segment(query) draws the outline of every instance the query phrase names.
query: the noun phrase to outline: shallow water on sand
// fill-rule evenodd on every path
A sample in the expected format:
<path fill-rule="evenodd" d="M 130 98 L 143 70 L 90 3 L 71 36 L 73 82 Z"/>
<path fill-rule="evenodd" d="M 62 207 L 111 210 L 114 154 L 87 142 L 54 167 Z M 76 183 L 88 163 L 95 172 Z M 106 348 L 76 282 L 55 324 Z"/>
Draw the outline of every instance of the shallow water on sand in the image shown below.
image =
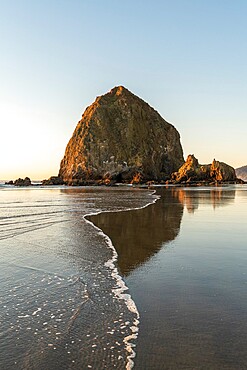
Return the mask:
<path fill-rule="evenodd" d="M 246 290 L 247 276 L 247 187 L 243 185 L 212 188 L 165 188 L 156 190 L 161 197 L 156 203 L 144 209 L 117 213 L 105 213 L 89 218 L 110 237 L 119 255 L 118 264 L 140 313 L 140 328 L 134 368 L 142 370 L 159 369 L 171 370 L 186 369 L 240 370 L 247 368 L 247 294 Z"/>
<path fill-rule="evenodd" d="M 0 369 L 38 369 L 119 369 L 130 368 L 138 325 L 138 312 L 126 289 L 125 285 L 114 265 L 116 256 L 110 241 L 83 217 L 87 214 L 137 207 L 143 207 L 156 199 L 149 191 L 136 189 L 62 188 L 44 188 L 12 189 L 2 187 L 0 191 L 0 332 Z"/>

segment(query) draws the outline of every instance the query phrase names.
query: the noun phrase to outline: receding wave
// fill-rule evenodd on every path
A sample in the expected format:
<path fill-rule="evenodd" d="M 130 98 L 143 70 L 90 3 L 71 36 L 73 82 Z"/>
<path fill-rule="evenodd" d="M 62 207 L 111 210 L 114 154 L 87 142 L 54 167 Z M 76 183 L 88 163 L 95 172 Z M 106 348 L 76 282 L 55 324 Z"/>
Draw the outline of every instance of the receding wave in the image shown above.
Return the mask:
<path fill-rule="evenodd" d="M 117 253 L 109 237 L 89 221 L 92 214 L 103 212 L 114 212 L 123 210 L 143 208 L 156 201 L 157 197 L 149 191 L 109 189 L 78 189 L 16 191 L 11 189 L 0 193 L 0 248 L 1 258 L 0 279 L 1 305 L 0 368 L 34 369 L 49 368 L 56 370 L 75 368 L 95 368 L 99 369 L 120 368 L 132 369 L 134 363 L 136 339 L 138 334 L 139 312 L 116 266 Z"/>

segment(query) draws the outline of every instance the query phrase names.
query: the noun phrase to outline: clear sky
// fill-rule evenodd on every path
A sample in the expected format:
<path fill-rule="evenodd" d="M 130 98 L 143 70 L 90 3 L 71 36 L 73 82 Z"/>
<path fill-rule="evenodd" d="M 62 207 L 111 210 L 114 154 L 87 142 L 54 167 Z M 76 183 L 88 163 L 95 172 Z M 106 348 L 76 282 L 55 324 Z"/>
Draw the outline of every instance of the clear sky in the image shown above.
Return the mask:
<path fill-rule="evenodd" d="M 94 101 L 95 97 L 108 91 L 116 85 L 123 85 L 145 100 L 179 130 L 185 157 L 189 154 L 195 154 L 200 163 L 209 163 L 215 158 L 236 167 L 247 165 L 247 0 L 241 0 L 121 0 L 0 0 L 0 179 L 9 179 L 26 176 L 36 179 L 42 179 L 58 173 L 60 163 L 67 143 L 85 108 Z"/>

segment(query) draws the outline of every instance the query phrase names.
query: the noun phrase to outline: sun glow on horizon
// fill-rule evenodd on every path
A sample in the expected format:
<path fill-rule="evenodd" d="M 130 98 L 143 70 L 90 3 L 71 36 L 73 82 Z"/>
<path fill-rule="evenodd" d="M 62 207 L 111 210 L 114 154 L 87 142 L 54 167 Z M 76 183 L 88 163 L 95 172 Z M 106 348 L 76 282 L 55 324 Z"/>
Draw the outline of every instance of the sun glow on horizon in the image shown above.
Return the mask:
<path fill-rule="evenodd" d="M 0 179 L 14 179 L 27 176 L 34 180 L 40 180 L 49 177 L 58 173 L 60 161 L 62 157 L 64 149 L 59 141 L 54 142 L 53 130 L 50 124 L 54 118 L 42 112 L 38 112 L 32 109 L 27 109 L 17 104 L 6 102 L 1 102 L 0 107 L 1 137 L 0 135 Z"/>

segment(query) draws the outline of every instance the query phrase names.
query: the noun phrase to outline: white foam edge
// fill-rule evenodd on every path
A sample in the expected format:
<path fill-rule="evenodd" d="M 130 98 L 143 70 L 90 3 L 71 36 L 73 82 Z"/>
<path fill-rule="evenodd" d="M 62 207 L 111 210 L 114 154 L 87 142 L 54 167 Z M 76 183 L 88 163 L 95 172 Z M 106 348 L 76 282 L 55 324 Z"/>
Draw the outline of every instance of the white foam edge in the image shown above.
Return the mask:
<path fill-rule="evenodd" d="M 132 333 L 123 339 L 124 344 L 127 352 L 128 353 L 127 358 L 126 370 L 130 370 L 134 367 L 134 363 L 133 359 L 135 358 L 136 354 L 133 348 L 136 345 L 130 341 L 137 339 L 138 335 L 140 318 L 139 312 L 134 301 L 129 294 L 124 293 L 128 288 L 122 278 L 119 274 L 118 270 L 115 264 L 118 258 L 117 252 L 109 236 L 107 235 L 98 227 L 92 222 L 87 219 L 86 217 L 97 215 L 104 213 L 110 213 L 131 211 L 136 210 L 143 209 L 155 203 L 161 197 L 157 195 L 155 197 L 156 190 L 155 190 L 148 194 L 154 197 L 152 202 L 149 202 L 143 206 L 137 207 L 114 210 L 107 210 L 89 213 L 84 215 L 83 217 L 85 221 L 96 229 L 99 235 L 101 235 L 105 240 L 108 246 L 112 251 L 112 256 L 104 265 L 112 271 L 111 276 L 115 279 L 116 283 L 116 287 L 112 291 L 116 299 L 120 299 L 124 301 L 129 311 L 135 314 L 136 318 L 133 320 L 133 324 L 130 328 Z"/>

